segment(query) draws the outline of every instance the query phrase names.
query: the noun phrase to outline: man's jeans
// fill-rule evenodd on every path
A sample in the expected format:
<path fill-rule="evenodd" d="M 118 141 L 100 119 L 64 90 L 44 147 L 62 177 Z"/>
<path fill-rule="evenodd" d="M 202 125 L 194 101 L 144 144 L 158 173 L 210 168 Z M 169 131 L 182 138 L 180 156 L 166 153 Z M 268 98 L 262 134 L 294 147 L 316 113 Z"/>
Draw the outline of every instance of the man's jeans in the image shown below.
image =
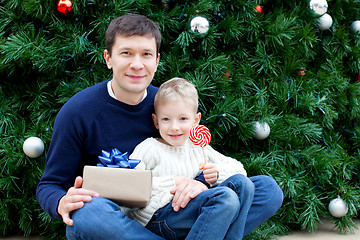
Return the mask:
<path fill-rule="evenodd" d="M 183 239 L 188 235 L 188 239 L 197 239 L 219 240 L 224 238 L 231 239 L 240 239 L 273 215 L 280 208 L 283 198 L 283 194 L 281 190 L 274 180 L 267 176 L 256 176 L 247 178 L 235 175 L 217 187 L 199 194 L 196 198 L 191 200 L 187 206 L 177 212 L 173 211 L 170 204 L 157 211 L 151 221 L 146 227 L 164 237 L 157 236 L 137 222 L 123 215 L 118 205 L 109 200 L 102 198 L 94 198 L 90 203 L 85 203 L 84 207 L 76 211 L 71 215 L 74 222 L 74 226 L 67 226 L 67 235 L 68 239 L 105 239 L 140 240 L 145 239 L 150 240 L 165 239 Z M 251 191 L 255 188 L 253 200 L 249 210 L 249 202 L 251 198 Z M 247 197 L 239 196 L 240 193 L 247 194 Z M 244 219 L 247 214 L 247 217 L 244 226 Z"/>

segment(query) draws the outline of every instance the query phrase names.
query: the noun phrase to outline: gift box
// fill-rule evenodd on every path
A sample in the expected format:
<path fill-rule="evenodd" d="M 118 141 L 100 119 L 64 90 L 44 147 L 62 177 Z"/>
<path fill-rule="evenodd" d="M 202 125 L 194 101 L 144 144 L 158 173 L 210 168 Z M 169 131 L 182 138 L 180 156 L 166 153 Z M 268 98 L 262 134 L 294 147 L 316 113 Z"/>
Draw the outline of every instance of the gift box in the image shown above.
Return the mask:
<path fill-rule="evenodd" d="M 83 170 L 83 188 L 86 189 L 96 191 L 102 197 L 109 199 L 122 206 L 131 207 L 146 207 L 151 197 L 152 183 L 152 174 L 150 170 L 138 170 L 130 169 L 135 167 L 140 160 L 136 160 L 132 161 L 128 159 L 128 153 L 123 154 L 116 149 L 110 153 L 103 151 L 103 156 L 99 157 L 99 162 L 98 166 L 85 166 Z"/>

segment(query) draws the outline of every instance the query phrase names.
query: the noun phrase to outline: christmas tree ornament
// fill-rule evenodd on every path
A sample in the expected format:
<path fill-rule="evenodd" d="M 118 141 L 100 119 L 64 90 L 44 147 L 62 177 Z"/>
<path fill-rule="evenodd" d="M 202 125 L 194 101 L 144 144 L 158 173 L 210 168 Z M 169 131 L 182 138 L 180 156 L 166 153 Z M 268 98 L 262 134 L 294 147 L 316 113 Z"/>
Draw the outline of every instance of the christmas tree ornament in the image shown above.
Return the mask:
<path fill-rule="evenodd" d="M 69 0 L 58 0 L 57 5 L 57 11 L 58 11 L 60 15 L 65 16 L 69 16 L 71 14 L 73 3 L 73 1 Z"/>
<path fill-rule="evenodd" d="M 360 21 L 358 20 L 356 21 L 354 21 L 351 25 L 350 27 L 352 32 L 355 34 L 360 34 Z"/>
<path fill-rule="evenodd" d="M 43 153 L 44 149 L 44 144 L 42 140 L 40 138 L 36 137 L 30 137 L 26 139 L 23 144 L 23 150 L 26 155 L 31 158 L 36 158 L 40 156 Z"/>
<path fill-rule="evenodd" d="M 357 76 L 357 81 L 360 82 L 360 73 L 358 73 Z"/>
<path fill-rule="evenodd" d="M 319 15 L 322 15 L 326 13 L 328 8 L 328 4 L 326 0 L 311 0 L 309 4 L 311 10 L 315 13 Z"/>
<path fill-rule="evenodd" d="M 229 79 L 231 74 L 232 73 L 228 70 L 226 70 L 226 72 L 223 76 L 223 78 L 225 78 Z"/>
<path fill-rule="evenodd" d="M 306 73 L 305 68 L 300 68 L 298 72 L 298 75 L 302 76 L 306 75 Z"/>
<path fill-rule="evenodd" d="M 190 23 L 191 30 L 196 33 L 200 33 L 202 34 L 207 33 L 207 32 L 209 29 L 209 22 L 206 18 L 199 16 L 197 16 L 193 18 Z"/>
<path fill-rule="evenodd" d="M 321 31 L 327 30 L 331 27 L 333 22 L 332 18 L 329 14 L 325 14 L 319 18 L 318 21 L 318 26 L 320 30 L 323 30 Z"/>
<path fill-rule="evenodd" d="M 331 200 L 328 207 L 329 211 L 331 215 L 338 218 L 342 217 L 346 215 L 348 211 L 348 207 L 345 201 L 340 198 L 340 196 L 338 196 L 338 198 Z"/>
<path fill-rule="evenodd" d="M 256 8 L 254 9 L 259 13 L 263 13 L 263 9 L 262 9 L 261 5 L 257 4 Z"/>
<path fill-rule="evenodd" d="M 269 125 L 265 122 L 263 123 L 257 122 L 254 124 L 254 128 L 255 138 L 259 140 L 263 140 L 267 138 L 268 137 L 270 133 L 270 129 Z"/>

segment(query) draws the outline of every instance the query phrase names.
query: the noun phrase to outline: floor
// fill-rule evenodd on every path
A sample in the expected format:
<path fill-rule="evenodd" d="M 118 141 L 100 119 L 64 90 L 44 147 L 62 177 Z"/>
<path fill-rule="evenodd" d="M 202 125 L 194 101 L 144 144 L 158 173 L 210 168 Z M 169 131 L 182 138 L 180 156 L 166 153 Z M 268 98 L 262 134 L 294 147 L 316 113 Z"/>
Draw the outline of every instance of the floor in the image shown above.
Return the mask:
<path fill-rule="evenodd" d="M 314 240 L 359 240 L 360 238 L 360 219 L 356 219 L 354 220 L 357 224 L 357 229 L 354 229 L 354 233 L 350 233 L 345 235 L 339 234 L 334 228 L 334 224 L 330 222 L 331 221 L 324 219 L 326 220 L 322 220 L 322 224 L 316 232 L 312 233 L 305 231 L 294 232 L 294 233 L 288 236 L 278 237 L 277 240 L 305 240 L 303 239 L 309 240 L 313 239 Z"/>
<path fill-rule="evenodd" d="M 333 225 L 330 221 L 325 219 L 326 220 L 322 220 L 323 223 L 315 233 L 312 233 L 304 231 L 295 232 L 287 236 L 279 237 L 275 240 L 305 240 L 303 239 L 309 240 L 313 239 L 314 240 L 360 240 L 360 219 L 356 219 L 354 220 L 357 224 L 358 229 L 355 229 L 353 234 L 342 235 L 336 232 Z M 44 238 L 39 236 L 32 236 L 28 237 L 18 236 L 11 236 L 3 238 L 1 236 L 0 239 L 13 240 L 44 240 Z"/>

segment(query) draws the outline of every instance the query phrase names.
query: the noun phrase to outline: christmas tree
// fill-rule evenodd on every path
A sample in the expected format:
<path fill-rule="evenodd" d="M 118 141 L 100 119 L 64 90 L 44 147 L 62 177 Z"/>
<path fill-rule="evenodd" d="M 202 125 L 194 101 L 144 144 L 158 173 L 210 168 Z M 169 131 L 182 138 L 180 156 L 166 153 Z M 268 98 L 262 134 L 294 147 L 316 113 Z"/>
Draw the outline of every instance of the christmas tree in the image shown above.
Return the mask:
<path fill-rule="evenodd" d="M 359 171 L 360 161 L 360 25 L 360 0 L 301 1 L 257 0 L 220 0 L 181 1 L 163 0 L 120 1 L 76 0 L 0 0 L 0 158 L 1 162 L 0 181 L 0 235 L 15 233 L 27 235 L 41 234 L 54 239 L 64 238 L 65 225 L 60 221 L 53 221 L 40 207 L 35 196 L 35 189 L 43 172 L 46 150 L 49 145 L 55 116 L 66 101 L 79 91 L 111 77 L 111 73 L 106 67 L 103 55 L 105 47 L 104 34 L 111 19 L 124 14 L 137 13 L 145 15 L 157 22 L 163 36 L 160 62 L 153 85 L 158 86 L 171 77 L 183 77 L 193 82 L 199 91 L 202 122 L 212 133 L 212 147 L 241 161 L 250 175 L 264 174 L 272 176 L 282 188 L 285 198 L 282 207 L 277 214 L 249 235 L 245 239 L 270 239 L 296 229 L 315 230 L 323 217 L 331 218 L 340 232 L 346 233 L 354 227 L 353 219 L 360 207 Z M 32 135 L 44 141 L 45 151 L 38 157 L 30 157 L 23 152 L 23 142 Z M 338 215 L 328 211 L 329 202 L 339 196 L 346 205 L 334 207 Z"/>

